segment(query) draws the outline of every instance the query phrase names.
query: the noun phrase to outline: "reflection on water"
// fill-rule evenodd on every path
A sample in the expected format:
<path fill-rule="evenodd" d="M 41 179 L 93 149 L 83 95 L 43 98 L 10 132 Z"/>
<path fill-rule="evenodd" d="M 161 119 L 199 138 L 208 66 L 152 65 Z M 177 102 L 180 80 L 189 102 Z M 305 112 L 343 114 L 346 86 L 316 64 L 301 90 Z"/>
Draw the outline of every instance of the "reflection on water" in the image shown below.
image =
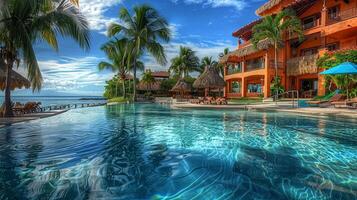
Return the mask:
<path fill-rule="evenodd" d="M 338 119 L 302 117 L 278 113 L 265 113 L 238 111 L 175 110 L 157 105 L 140 104 L 138 105 L 122 105 L 74 110 L 55 117 L 16 125 L 0 129 L 0 199 L 228 199 L 355 199 L 357 195 L 357 136 L 357 128 L 356 121 L 338 121 Z"/>

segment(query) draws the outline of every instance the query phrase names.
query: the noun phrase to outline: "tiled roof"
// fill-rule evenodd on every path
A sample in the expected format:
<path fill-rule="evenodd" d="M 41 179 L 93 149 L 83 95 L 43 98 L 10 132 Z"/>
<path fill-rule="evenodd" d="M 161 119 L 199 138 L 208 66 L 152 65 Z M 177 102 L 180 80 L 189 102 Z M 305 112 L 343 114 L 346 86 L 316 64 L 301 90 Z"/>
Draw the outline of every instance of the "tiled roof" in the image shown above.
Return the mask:
<path fill-rule="evenodd" d="M 156 72 L 152 72 L 152 76 L 154 77 L 161 78 L 168 78 L 170 76 L 169 72 L 165 71 L 154 71 Z"/>

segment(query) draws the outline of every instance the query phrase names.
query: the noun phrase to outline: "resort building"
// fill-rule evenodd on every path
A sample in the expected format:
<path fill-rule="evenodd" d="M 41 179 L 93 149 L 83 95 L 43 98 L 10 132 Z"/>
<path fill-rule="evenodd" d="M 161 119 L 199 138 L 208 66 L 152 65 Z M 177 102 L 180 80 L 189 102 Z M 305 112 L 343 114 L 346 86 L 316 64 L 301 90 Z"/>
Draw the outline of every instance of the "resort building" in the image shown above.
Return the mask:
<path fill-rule="evenodd" d="M 170 73 L 166 71 L 155 71 L 151 73 L 152 77 L 154 78 L 154 82 L 148 85 L 148 84 L 142 82 L 142 81 L 138 84 L 137 89 L 139 92 L 144 93 L 147 91 L 155 92 L 156 93 L 160 93 L 162 92 L 160 86 L 162 81 L 165 80 L 169 79 L 170 75 Z"/>
<path fill-rule="evenodd" d="M 256 14 L 263 18 L 264 16 L 273 15 L 287 8 L 295 10 L 297 15 L 301 20 L 305 37 L 303 41 L 299 41 L 296 35 L 288 34 L 284 35 L 284 45 L 278 52 L 278 74 L 286 91 L 297 90 L 300 92 L 300 96 L 308 98 L 318 95 L 325 95 L 324 77 L 319 75 L 322 70 L 317 67 L 316 62 L 318 58 L 326 52 L 330 52 L 357 49 L 357 0 L 270 0 L 256 10 Z M 222 58 L 220 62 L 225 64 L 225 73 L 224 78 L 226 82 L 225 95 L 228 98 L 251 97 L 256 97 L 260 96 L 266 98 L 270 97 L 270 86 L 275 76 L 274 57 L 274 49 L 270 43 L 264 40 L 259 43 L 257 49 L 251 44 L 252 33 L 252 28 L 263 20 L 259 19 L 237 30 L 232 35 L 238 39 L 238 48 Z"/>

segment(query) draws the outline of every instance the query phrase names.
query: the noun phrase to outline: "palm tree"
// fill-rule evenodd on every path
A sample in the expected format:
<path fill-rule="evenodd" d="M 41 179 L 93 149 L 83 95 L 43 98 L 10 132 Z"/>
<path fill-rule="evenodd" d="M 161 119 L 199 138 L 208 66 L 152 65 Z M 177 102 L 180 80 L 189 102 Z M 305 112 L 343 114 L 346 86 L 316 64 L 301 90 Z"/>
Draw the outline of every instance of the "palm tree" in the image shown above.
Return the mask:
<path fill-rule="evenodd" d="M 217 67 L 219 72 L 220 72 L 223 78 L 224 75 L 224 65 L 220 63 L 218 63 Z M 225 48 L 222 53 L 219 54 L 219 58 L 223 58 L 225 56 L 229 54 L 229 48 Z"/>
<path fill-rule="evenodd" d="M 201 59 L 201 64 L 198 69 L 198 71 L 202 74 L 204 71 L 206 66 L 214 67 L 214 68 L 218 69 L 218 62 L 214 60 L 213 60 L 212 56 L 210 57 L 206 56 Z"/>
<path fill-rule="evenodd" d="M 134 80 L 136 80 L 136 73 L 137 69 L 136 60 L 138 60 L 140 56 L 147 52 L 153 56 L 159 64 L 165 65 L 167 61 L 165 53 L 164 48 L 160 43 L 160 41 L 168 42 L 171 37 L 170 29 L 167 21 L 153 8 L 147 5 L 142 5 L 133 7 L 133 11 L 132 15 L 126 8 L 121 8 L 119 18 L 123 22 L 119 24 L 115 23 L 111 24 L 108 30 L 108 34 L 111 38 L 116 35 L 122 35 L 128 39 L 132 43 L 133 47 L 133 51 L 130 55 L 129 61 L 133 60 L 133 70 Z M 133 100 L 136 101 L 136 81 L 134 81 L 134 89 Z"/>
<path fill-rule="evenodd" d="M 300 40 L 303 40 L 304 34 L 303 36 L 303 31 L 300 19 L 298 18 L 293 10 L 288 10 L 286 9 L 275 15 L 266 16 L 261 23 L 258 24 L 253 27 L 253 36 L 252 41 L 253 45 L 257 48 L 259 42 L 265 39 L 267 39 L 270 43 L 274 45 L 274 53 L 275 57 L 274 59 L 275 73 L 275 77 L 274 82 L 278 81 L 278 50 L 282 45 L 284 40 L 283 36 L 286 31 L 290 34 L 297 34 Z M 278 96 L 278 93 L 275 95 Z"/>
<path fill-rule="evenodd" d="M 45 42 L 54 49 L 58 51 L 57 35 L 70 37 L 76 41 L 82 49 L 89 50 L 89 30 L 87 21 L 75 6 L 67 0 L 62 0 L 61 2 L 50 0 L 34 0 L 30 1 L 18 0 L 8 0 L 0 7 L 0 44 L 2 47 L 0 58 L 6 61 L 6 79 L 4 116 L 8 117 L 13 116 L 11 108 L 10 88 L 11 82 L 11 71 L 16 62 L 17 66 L 21 59 L 28 72 L 27 75 L 32 84 L 33 91 L 41 89 L 42 83 L 42 76 L 33 47 L 33 43 L 40 40 Z"/>
<path fill-rule="evenodd" d="M 147 93 L 149 89 L 149 85 L 150 87 L 152 83 L 153 84 L 155 81 L 154 76 L 153 78 L 151 70 L 148 70 L 143 74 L 142 81 L 145 85 L 146 83 L 147 89 Z"/>
<path fill-rule="evenodd" d="M 127 60 L 128 56 L 128 50 L 127 46 L 128 42 L 127 39 L 120 39 L 122 40 L 117 40 L 111 41 L 102 46 L 101 49 L 102 50 L 106 53 L 107 57 L 107 59 L 111 61 L 112 62 L 101 61 L 98 65 L 99 70 L 101 71 L 105 69 L 108 69 L 114 72 L 117 72 L 118 78 L 118 80 L 116 86 L 116 97 L 118 96 L 117 91 L 118 91 L 117 87 L 120 80 L 122 83 L 123 94 L 124 98 L 126 97 L 125 88 L 125 81 L 129 72 L 130 68 L 127 64 L 128 64 Z"/>
<path fill-rule="evenodd" d="M 182 78 L 184 78 L 188 76 L 190 72 L 197 71 L 199 71 L 198 66 L 199 68 L 199 58 L 196 56 L 194 51 L 188 47 L 185 47 L 181 46 L 180 49 L 179 55 L 171 60 L 170 72 L 174 72 L 177 75 Z"/>

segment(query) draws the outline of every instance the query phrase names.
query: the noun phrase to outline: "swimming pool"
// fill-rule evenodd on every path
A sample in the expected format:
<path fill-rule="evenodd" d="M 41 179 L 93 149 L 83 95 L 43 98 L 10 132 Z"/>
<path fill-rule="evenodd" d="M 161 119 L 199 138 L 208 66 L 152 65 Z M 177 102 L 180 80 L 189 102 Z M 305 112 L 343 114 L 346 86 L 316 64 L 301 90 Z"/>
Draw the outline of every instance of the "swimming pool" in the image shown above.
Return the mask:
<path fill-rule="evenodd" d="M 0 129 L 0 199 L 179 199 L 355 199 L 357 194 L 357 121 L 329 118 L 317 118 L 279 113 L 236 111 L 179 110 L 153 104 L 136 104 L 89 108 L 73 110 L 54 117 L 18 124 Z"/>

